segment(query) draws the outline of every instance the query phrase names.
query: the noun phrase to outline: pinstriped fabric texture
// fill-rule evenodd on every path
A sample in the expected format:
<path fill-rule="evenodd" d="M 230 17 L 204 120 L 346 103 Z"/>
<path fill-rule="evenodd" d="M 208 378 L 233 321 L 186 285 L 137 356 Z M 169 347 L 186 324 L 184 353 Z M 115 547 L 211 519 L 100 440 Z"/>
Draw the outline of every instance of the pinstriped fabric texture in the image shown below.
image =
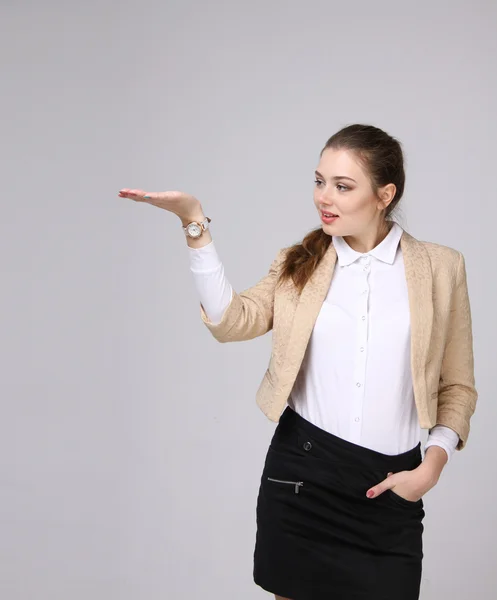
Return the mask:
<path fill-rule="evenodd" d="M 458 433 L 460 439 L 457 449 L 461 450 L 466 444 L 470 428 L 470 419 L 474 412 L 478 395 L 475 387 L 472 324 L 464 255 L 455 249 L 431 242 L 420 241 L 405 231 L 399 241 L 403 255 L 408 292 L 411 323 L 411 365 L 414 395 L 421 428 L 430 428 L 437 424 L 446 425 Z M 277 422 L 284 409 L 303 360 L 313 327 L 331 282 L 337 259 L 335 247 L 331 244 L 300 296 L 290 280 L 276 288 L 277 277 L 287 249 L 281 249 L 273 261 L 267 274 L 255 285 L 234 295 L 220 322 L 215 324 L 211 322 L 200 304 L 200 318 L 217 341 L 224 343 L 249 340 L 272 331 L 272 350 L 268 365 L 256 394 L 256 403 L 271 421 Z"/>

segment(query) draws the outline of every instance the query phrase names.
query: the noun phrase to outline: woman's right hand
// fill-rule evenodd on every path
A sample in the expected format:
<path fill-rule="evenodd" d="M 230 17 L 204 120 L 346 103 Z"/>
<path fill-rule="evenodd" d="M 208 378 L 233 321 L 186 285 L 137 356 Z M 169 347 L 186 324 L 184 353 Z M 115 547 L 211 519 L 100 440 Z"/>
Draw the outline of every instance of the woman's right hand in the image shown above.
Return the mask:
<path fill-rule="evenodd" d="M 123 198 L 128 198 L 135 201 L 148 203 L 176 214 L 183 222 L 187 222 L 191 220 L 195 220 L 203 214 L 201 204 L 198 199 L 191 195 L 178 191 L 152 192 L 143 191 L 145 190 L 124 188 L 119 191 L 119 196 Z"/>

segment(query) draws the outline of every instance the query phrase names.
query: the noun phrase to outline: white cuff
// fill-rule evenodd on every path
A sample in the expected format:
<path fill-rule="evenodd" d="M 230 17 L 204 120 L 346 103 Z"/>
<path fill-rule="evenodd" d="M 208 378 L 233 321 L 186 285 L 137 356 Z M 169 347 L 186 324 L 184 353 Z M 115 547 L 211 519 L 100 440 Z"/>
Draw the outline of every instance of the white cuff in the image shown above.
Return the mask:
<path fill-rule="evenodd" d="M 430 429 L 429 435 L 425 447 L 425 453 L 428 446 L 437 445 L 441 447 L 446 451 L 448 458 L 448 463 L 454 453 L 459 440 L 458 434 L 450 428 L 439 424 Z"/>

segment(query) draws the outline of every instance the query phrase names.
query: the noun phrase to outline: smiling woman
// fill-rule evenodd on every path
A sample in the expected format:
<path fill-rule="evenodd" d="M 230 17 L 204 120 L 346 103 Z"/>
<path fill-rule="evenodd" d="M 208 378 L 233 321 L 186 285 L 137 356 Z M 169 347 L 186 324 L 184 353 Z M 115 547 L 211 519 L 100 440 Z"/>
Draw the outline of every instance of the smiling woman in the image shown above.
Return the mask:
<path fill-rule="evenodd" d="M 199 202 L 187 193 L 122 190 L 124 197 L 139 198 L 176 213 L 181 219 L 189 248 L 190 266 L 200 298 L 200 317 L 215 339 L 222 343 L 249 340 L 272 331 L 271 357 L 256 394 L 257 404 L 269 419 L 278 423 L 267 451 L 257 497 L 253 575 L 255 583 L 281 600 L 307 600 L 367 598 L 373 600 L 418 600 L 422 573 L 424 496 L 437 483 L 444 465 L 465 446 L 477 398 L 474 377 L 472 326 L 464 256 L 456 249 L 416 239 L 392 219 L 392 212 L 403 195 L 405 177 L 400 143 L 378 127 L 358 124 L 346 127 L 330 137 L 319 156 L 313 198 L 321 223 L 298 244 L 280 249 L 265 275 L 253 286 L 236 293 L 226 277 Z M 422 458 L 420 428 L 430 430 Z"/>

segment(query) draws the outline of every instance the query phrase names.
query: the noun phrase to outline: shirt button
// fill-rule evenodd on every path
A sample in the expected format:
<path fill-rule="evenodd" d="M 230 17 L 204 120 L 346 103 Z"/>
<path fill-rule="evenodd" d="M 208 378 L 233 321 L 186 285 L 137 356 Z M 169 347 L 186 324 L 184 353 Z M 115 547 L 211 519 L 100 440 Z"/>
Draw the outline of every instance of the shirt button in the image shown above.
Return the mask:
<path fill-rule="evenodd" d="M 363 269 L 365 271 L 366 271 L 370 268 L 368 266 L 364 266 Z"/>
<path fill-rule="evenodd" d="M 359 383 L 358 381 L 356 384 L 357 387 L 360 387 L 361 385 L 360 381 Z"/>
<path fill-rule="evenodd" d="M 362 320 L 365 320 L 366 317 L 364 316 L 362 316 Z"/>
<path fill-rule="evenodd" d="M 361 347 L 360 350 L 362 353 L 364 351 L 364 347 Z"/>
<path fill-rule="evenodd" d="M 358 417 L 356 417 L 355 420 L 357 422 L 361 419 Z"/>
<path fill-rule="evenodd" d="M 311 442 L 308 441 L 303 444 L 303 448 L 307 451 L 309 451 L 312 447 L 312 446 Z"/>

